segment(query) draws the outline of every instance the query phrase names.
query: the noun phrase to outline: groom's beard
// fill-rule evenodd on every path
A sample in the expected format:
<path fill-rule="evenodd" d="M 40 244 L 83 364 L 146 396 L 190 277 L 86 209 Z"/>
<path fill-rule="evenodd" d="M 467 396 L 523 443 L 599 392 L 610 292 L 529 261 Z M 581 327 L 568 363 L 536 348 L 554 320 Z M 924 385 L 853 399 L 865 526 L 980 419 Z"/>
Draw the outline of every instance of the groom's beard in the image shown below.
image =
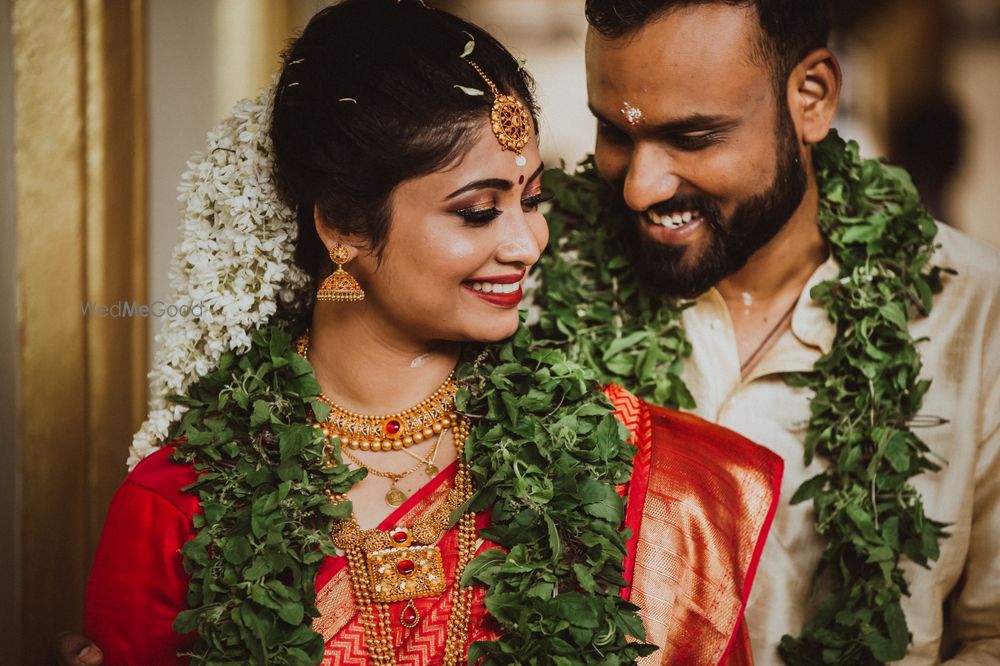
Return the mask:
<path fill-rule="evenodd" d="M 634 214 L 628 217 L 628 226 L 624 235 L 626 247 L 641 283 L 648 290 L 670 296 L 693 298 L 704 292 L 724 278 L 740 269 L 756 251 L 768 243 L 788 221 L 800 204 L 807 188 L 807 174 L 801 162 L 796 134 L 789 114 L 786 108 L 779 111 L 777 168 L 775 178 L 765 191 L 742 202 L 729 219 L 725 219 L 718 204 L 711 198 L 700 194 L 680 195 L 652 207 L 651 211 L 662 214 L 685 211 L 699 211 L 709 236 L 708 245 L 695 256 L 685 256 L 697 251 L 688 247 L 661 244 L 649 238 L 638 225 L 648 224 Z"/>

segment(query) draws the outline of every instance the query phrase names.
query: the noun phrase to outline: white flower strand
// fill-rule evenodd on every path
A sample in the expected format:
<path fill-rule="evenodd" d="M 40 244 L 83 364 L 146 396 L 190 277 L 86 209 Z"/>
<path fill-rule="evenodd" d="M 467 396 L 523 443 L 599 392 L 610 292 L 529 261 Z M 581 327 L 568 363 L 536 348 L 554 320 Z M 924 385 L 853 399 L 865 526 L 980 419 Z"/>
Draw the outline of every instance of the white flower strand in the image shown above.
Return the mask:
<path fill-rule="evenodd" d="M 188 408 L 167 402 L 170 395 L 185 393 L 200 377 L 216 369 L 225 351 L 246 352 L 251 344 L 250 332 L 266 324 L 277 309 L 277 297 L 286 303 L 306 302 L 309 278 L 292 260 L 297 232 L 294 214 L 279 199 L 272 177 L 272 146 L 268 132 L 274 86 L 262 90 L 256 99 L 237 102 L 233 114 L 208 135 L 207 153 L 196 152 L 189 160 L 178 189 L 183 215 L 181 240 L 175 248 L 170 268 L 171 302 L 179 307 L 201 304 L 203 313 L 197 318 L 166 318 L 155 339 L 158 346 L 153 369 L 149 372 L 150 388 L 149 415 L 133 439 L 128 458 L 129 470 L 164 443 L 172 424 L 179 420 Z"/>

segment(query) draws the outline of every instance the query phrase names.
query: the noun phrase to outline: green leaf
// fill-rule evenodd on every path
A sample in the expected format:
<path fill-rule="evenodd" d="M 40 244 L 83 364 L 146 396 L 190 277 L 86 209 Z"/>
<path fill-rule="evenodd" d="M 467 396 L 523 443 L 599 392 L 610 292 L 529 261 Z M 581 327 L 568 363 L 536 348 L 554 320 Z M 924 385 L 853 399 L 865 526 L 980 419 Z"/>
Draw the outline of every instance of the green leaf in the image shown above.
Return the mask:
<path fill-rule="evenodd" d="M 576 593 L 567 593 L 560 596 L 554 603 L 557 605 L 559 616 L 576 626 L 591 629 L 599 626 L 597 609 L 592 600 Z"/>
<path fill-rule="evenodd" d="M 822 489 L 827 480 L 827 473 L 821 473 L 803 482 L 793 495 L 789 503 L 794 505 L 814 498 Z"/>
<path fill-rule="evenodd" d="M 233 564 L 238 565 L 242 564 L 248 560 L 252 554 L 252 549 L 247 538 L 239 535 L 235 535 L 230 537 L 223 546 L 223 553 L 227 561 Z"/>
<path fill-rule="evenodd" d="M 277 611 L 279 617 L 288 624 L 295 626 L 299 625 L 303 621 L 304 611 L 302 604 L 294 601 L 286 601 L 280 605 Z"/>

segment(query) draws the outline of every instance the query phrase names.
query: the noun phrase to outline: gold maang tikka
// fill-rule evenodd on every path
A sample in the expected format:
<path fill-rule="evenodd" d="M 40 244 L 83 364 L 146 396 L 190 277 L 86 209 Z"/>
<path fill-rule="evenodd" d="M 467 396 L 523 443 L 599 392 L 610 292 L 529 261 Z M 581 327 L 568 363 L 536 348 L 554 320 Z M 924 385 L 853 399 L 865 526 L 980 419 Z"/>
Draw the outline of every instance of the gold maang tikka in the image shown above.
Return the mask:
<path fill-rule="evenodd" d="M 331 260 L 337 267 L 335 271 L 324 280 L 316 294 L 317 300 L 322 301 L 356 302 L 364 299 L 365 294 L 362 288 L 355 278 L 342 269 L 342 265 L 350 261 L 350 249 L 342 243 L 338 243 L 330 249 L 329 254 Z"/>
<path fill-rule="evenodd" d="M 468 60 L 469 63 L 489 87 L 494 99 L 491 110 L 491 127 L 494 134 L 503 149 L 513 151 L 516 155 L 515 161 L 519 167 L 524 165 L 526 161 L 521 152 L 527 144 L 533 124 L 531 115 L 523 103 L 517 98 L 513 96 L 502 94 L 493 82 L 475 61 Z"/>

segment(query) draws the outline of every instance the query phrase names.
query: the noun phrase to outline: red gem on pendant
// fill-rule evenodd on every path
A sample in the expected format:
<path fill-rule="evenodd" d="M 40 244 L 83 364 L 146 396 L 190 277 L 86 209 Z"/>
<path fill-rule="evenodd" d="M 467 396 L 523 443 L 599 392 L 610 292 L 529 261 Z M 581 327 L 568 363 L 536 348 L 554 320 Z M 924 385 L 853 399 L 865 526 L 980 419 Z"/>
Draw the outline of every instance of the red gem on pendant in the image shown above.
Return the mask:
<path fill-rule="evenodd" d="M 407 532 L 403 529 L 398 528 L 390 532 L 390 538 L 396 543 L 403 543 L 407 541 L 408 536 Z"/>
<path fill-rule="evenodd" d="M 384 430 L 387 435 L 394 435 L 399 433 L 402 427 L 401 423 L 397 420 L 393 419 L 385 422 L 384 426 Z"/>
<path fill-rule="evenodd" d="M 416 569 L 414 564 L 411 560 L 405 559 L 397 562 L 396 566 L 397 570 L 400 574 L 405 576 L 411 574 Z"/>
<path fill-rule="evenodd" d="M 417 624 L 419 617 L 418 613 L 412 602 L 405 607 L 404 607 L 400 614 L 400 623 L 404 626 L 410 628 L 414 627 Z"/>

